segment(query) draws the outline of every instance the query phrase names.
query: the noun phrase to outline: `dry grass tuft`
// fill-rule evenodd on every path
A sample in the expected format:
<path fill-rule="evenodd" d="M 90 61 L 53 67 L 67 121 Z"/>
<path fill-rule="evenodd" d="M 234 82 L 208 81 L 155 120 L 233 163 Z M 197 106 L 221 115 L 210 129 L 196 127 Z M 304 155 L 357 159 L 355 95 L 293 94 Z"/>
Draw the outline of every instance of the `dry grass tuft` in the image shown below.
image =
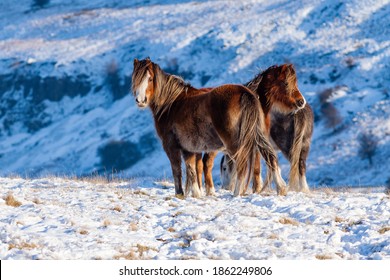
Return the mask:
<path fill-rule="evenodd" d="M 315 255 L 315 258 L 319 260 L 328 260 L 333 259 L 331 256 L 325 255 Z"/>
<path fill-rule="evenodd" d="M 147 246 L 139 244 L 136 245 L 137 249 L 133 249 L 128 253 L 126 253 L 114 256 L 114 259 L 118 259 L 135 260 L 146 259 L 145 254 L 145 253 L 149 251 L 153 251 L 158 252 L 158 250 L 154 248 Z"/>
<path fill-rule="evenodd" d="M 121 210 L 123 209 L 119 206 L 115 206 L 112 210 L 119 212 L 123 211 Z"/>
<path fill-rule="evenodd" d="M 9 250 L 15 249 L 24 250 L 29 250 L 33 249 L 38 248 L 38 245 L 37 245 L 33 243 L 29 243 L 23 242 L 20 244 L 9 244 L 8 249 Z"/>
<path fill-rule="evenodd" d="M 335 222 L 338 223 L 345 222 L 345 219 L 344 219 L 340 217 L 336 216 L 335 218 Z"/>
<path fill-rule="evenodd" d="M 18 207 L 22 205 L 22 203 L 18 201 L 14 198 L 13 194 L 9 193 L 5 198 L 4 200 L 5 200 L 6 205 L 14 207 Z"/>
<path fill-rule="evenodd" d="M 141 258 L 144 256 L 144 253 L 149 251 L 150 250 L 157 252 L 158 252 L 158 250 L 154 248 L 147 246 L 139 244 L 137 244 L 137 246 L 138 252 Z"/>
<path fill-rule="evenodd" d="M 132 193 L 134 194 L 148 196 L 150 196 L 150 194 L 143 190 L 136 190 Z"/>
<path fill-rule="evenodd" d="M 133 231 L 137 231 L 138 229 L 138 224 L 134 222 L 131 222 L 129 225 L 130 230 Z"/>
<path fill-rule="evenodd" d="M 107 219 L 106 218 L 103 222 L 103 227 L 107 228 L 107 227 L 111 225 L 111 221 Z"/>
<path fill-rule="evenodd" d="M 268 237 L 268 239 L 275 240 L 275 239 L 279 239 L 279 236 L 277 234 L 273 233 L 271 233 Z"/>
<path fill-rule="evenodd" d="M 84 235 L 86 235 L 90 233 L 86 230 L 83 229 L 79 231 L 79 234 Z"/>
<path fill-rule="evenodd" d="M 385 232 L 390 231 L 390 227 L 388 226 L 386 226 L 382 228 L 377 231 L 381 234 L 387 233 Z"/>
<path fill-rule="evenodd" d="M 279 221 L 282 224 L 290 224 L 296 226 L 300 225 L 299 224 L 299 222 L 291 218 L 287 217 L 282 217 L 284 218 L 280 218 Z"/>
<path fill-rule="evenodd" d="M 135 260 L 139 259 L 137 255 L 134 251 L 130 251 L 129 253 L 125 254 L 118 255 L 114 256 L 114 259 L 118 260 L 121 259 L 131 260 Z"/>
<path fill-rule="evenodd" d="M 176 232 L 176 231 L 173 227 L 169 227 L 167 230 L 167 231 L 172 232 Z"/>

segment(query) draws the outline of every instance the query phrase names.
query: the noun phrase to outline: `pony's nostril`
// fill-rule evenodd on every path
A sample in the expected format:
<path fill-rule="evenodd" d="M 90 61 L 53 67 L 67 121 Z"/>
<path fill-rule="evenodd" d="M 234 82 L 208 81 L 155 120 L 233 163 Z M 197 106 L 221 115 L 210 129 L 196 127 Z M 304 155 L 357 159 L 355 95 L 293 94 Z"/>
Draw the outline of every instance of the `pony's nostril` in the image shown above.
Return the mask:
<path fill-rule="evenodd" d="M 304 99 L 301 99 L 296 102 L 297 107 L 301 108 L 302 107 L 304 106 L 306 102 L 305 101 Z"/>

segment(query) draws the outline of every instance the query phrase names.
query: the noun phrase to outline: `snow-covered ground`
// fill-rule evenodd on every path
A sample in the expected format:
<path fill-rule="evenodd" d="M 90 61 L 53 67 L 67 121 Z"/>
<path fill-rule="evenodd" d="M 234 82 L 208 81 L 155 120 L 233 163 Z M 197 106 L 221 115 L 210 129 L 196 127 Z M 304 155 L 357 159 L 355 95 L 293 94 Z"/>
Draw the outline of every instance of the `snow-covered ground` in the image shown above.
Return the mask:
<path fill-rule="evenodd" d="M 210 259 L 236 260 L 243 259 L 390 259 L 390 197 L 380 189 L 346 189 L 342 190 L 320 189 L 309 194 L 289 193 L 286 197 L 253 195 L 234 198 L 228 191 L 218 190 L 216 196 L 197 199 L 189 198 L 182 200 L 175 197 L 172 185 L 166 182 L 147 178 L 108 183 L 100 178 L 86 180 L 49 177 L 40 179 L 0 178 L 0 259 Z"/>
<path fill-rule="evenodd" d="M 0 0 L 0 177 L 0 259 L 9 259 L 314 259 L 390 259 L 390 197 L 384 193 L 384 185 L 390 184 L 390 0 L 304 0 L 300 1 L 278 0 L 207 1 L 177 0 L 124 1 L 52 0 L 41 9 L 29 0 Z M 316 119 L 307 172 L 308 181 L 313 190 L 312 194 L 290 193 L 285 197 L 250 195 L 234 199 L 229 192 L 219 190 L 218 156 L 214 171 L 217 193 L 215 197 L 176 199 L 171 183 L 171 168 L 155 132 L 150 112 L 138 110 L 129 90 L 133 59 L 148 56 L 168 72 L 180 75 L 197 87 L 218 85 L 224 83 L 245 83 L 260 71 L 274 64 L 293 63 L 296 69 L 299 87 L 314 110 Z M 64 179 L 96 173 L 122 177 L 122 182 L 108 183 L 101 179 Z M 373 154 L 361 153 L 363 133 L 375 145 Z M 289 165 L 281 158 L 282 175 L 288 179 Z"/>

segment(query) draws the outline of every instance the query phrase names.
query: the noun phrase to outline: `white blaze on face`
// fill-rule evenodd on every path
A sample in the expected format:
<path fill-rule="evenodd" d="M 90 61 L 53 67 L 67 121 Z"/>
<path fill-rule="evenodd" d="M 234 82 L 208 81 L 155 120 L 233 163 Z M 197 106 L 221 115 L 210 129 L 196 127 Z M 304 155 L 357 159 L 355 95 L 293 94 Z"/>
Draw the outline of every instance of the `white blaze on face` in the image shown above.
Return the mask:
<path fill-rule="evenodd" d="M 136 91 L 136 100 L 139 105 L 145 105 L 146 101 L 146 90 L 148 86 L 148 82 L 150 77 L 150 75 L 148 71 L 145 76 L 143 81 L 142 81 L 140 85 Z"/>

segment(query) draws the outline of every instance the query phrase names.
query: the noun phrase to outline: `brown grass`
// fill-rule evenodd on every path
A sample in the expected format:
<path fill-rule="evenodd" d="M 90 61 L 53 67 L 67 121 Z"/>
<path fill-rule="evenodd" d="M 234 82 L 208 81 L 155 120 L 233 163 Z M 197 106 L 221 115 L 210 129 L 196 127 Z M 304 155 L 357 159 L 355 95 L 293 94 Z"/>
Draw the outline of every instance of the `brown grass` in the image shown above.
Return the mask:
<path fill-rule="evenodd" d="M 141 195 L 150 196 L 146 191 L 142 190 L 136 190 L 132 193 L 134 194 Z"/>
<path fill-rule="evenodd" d="M 145 253 L 149 251 L 153 251 L 158 252 L 158 250 L 154 248 L 147 246 L 139 244 L 137 244 L 137 250 L 133 249 L 128 253 L 126 253 L 114 256 L 114 259 L 119 259 L 134 260 L 145 259 Z"/>
<path fill-rule="evenodd" d="M 133 251 L 128 252 L 130 253 L 113 256 L 115 257 L 113 258 L 117 260 L 122 259 L 131 260 L 135 260 L 139 259 L 139 258 L 135 252 Z"/>
<path fill-rule="evenodd" d="M 129 225 L 130 230 L 133 231 L 137 231 L 138 229 L 138 224 L 134 222 L 131 222 Z"/>
<path fill-rule="evenodd" d="M 388 226 L 386 226 L 382 228 L 377 231 L 381 234 L 387 233 L 385 232 L 390 231 L 390 227 Z"/>
<path fill-rule="evenodd" d="M 268 237 L 268 239 L 279 239 L 279 236 L 277 234 L 273 233 L 271 233 Z"/>
<path fill-rule="evenodd" d="M 86 230 L 83 229 L 79 231 L 79 234 L 84 235 L 86 235 L 90 233 Z"/>
<path fill-rule="evenodd" d="M 170 227 L 166 230 L 170 232 L 175 232 L 176 230 L 172 227 Z"/>
<path fill-rule="evenodd" d="M 326 260 L 333 259 L 331 256 L 325 255 L 315 255 L 315 258 L 319 260 Z"/>
<path fill-rule="evenodd" d="M 14 207 L 18 207 L 22 205 L 22 203 L 16 200 L 12 194 L 10 193 L 5 197 L 4 201 L 5 200 L 6 205 Z"/>
<path fill-rule="evenodd" d="M 29 243 L 23 242 L 20 244 L 9 244 L 8 249 L 9 250 L 15 249 L 24 250 L 29 250 L 33 249 L 38 248 L 38 245 L 37 245 L 33 243 Z"/>
<path fill-rule="evenodd" d="M 123 211 L 121 210 L 123 209 L 119 206 L 115 206 L 112 210 L 119 212 Z"/>
<path fill-rule="evenodd" d="M 340 217 L 336 216 L 335 218 L 335 222 L 338 223 L 345 222 L 345 219 L 344 219 Z"/>
<path fill-rule="evenodd" d="M 300 225 L 299 224 L 299 222 L 291 218 L 287 217 L 282 217 L 284 218 L 280 218 L 279 221 L 282 224 L 290 224 L 296 226 Z"/>
<path fill-rule="evenodd" d="M 107 226 L 111 225 L 111 221 L 107 219 L 106 218 L 103 222 L 103 226 L 105 227 L 109 227 Z"/>

